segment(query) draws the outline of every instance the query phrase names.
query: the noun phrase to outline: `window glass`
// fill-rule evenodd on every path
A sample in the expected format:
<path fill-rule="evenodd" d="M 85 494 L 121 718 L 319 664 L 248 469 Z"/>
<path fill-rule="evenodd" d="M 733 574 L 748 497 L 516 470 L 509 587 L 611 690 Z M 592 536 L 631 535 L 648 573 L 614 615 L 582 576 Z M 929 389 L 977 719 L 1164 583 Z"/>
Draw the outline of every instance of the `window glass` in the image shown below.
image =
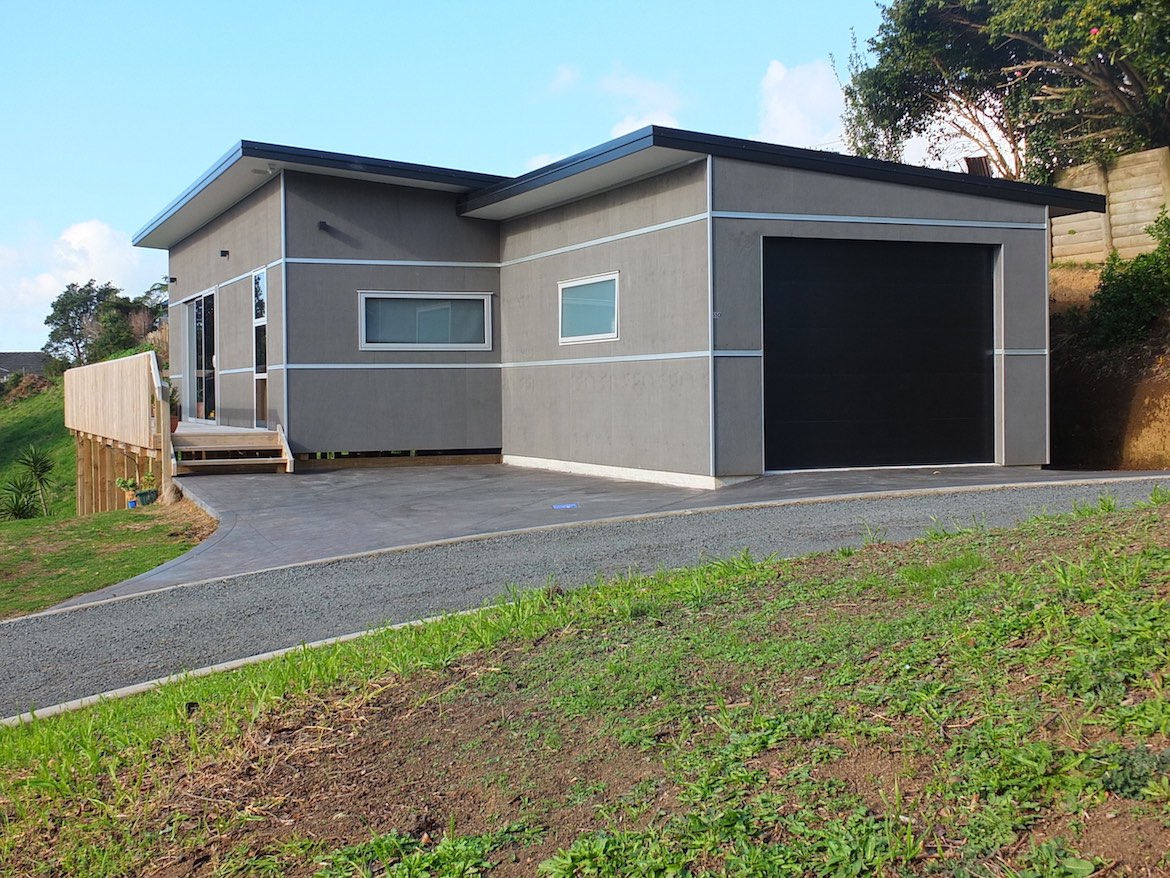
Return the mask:
<path fill-rule="evenodd" d="M 488 297 L 444 298 L 366 295 L 364 299 L 365 333 L 363 341 L 367 345 L 382 345 L 455 346 L 482 347 L 489 344 L 486 314 Z"/>
<path fill-rule="evenodd" d="M 259 320 L 266 317 L 266 272 L 257 272 L 253 277 L 254 319 Z"/>
<path fill-rule="evenodd" d="M 565 341 L 574 340 L 595 340 L 617 338 L 617 277 L 599 279 L 561 284 L 561 339 Z"/>
<path fill-rule="evenodd" d="M 255 344 L 255 373 L 265 373 L 267 361 L 266 330 L 266 325 L 261 324 L 254 326 Z"/>

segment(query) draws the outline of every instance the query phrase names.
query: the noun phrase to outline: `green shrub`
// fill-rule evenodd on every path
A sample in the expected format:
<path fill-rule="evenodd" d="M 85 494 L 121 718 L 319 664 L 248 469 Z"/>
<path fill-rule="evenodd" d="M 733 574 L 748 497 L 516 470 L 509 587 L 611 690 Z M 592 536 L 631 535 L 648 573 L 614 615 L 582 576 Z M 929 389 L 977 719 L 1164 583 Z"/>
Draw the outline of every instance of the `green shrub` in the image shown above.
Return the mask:
<path fill-rule="evenodd" d="M 1113 348 L 1129 346 L 1145 341 L 1154 325 L 1170 308 L 1170 219 L 1164 207 L 1158 217 L 1146 230 L 1157 242 L 1157 248 L 1152 252 L 1139 255 L 1129 260 L 1121 259 L 1115 250 L 1103 268 L 1098 288 L 1091 299 L 1086 322 L 1089 341 L 1097 348 Z"/>

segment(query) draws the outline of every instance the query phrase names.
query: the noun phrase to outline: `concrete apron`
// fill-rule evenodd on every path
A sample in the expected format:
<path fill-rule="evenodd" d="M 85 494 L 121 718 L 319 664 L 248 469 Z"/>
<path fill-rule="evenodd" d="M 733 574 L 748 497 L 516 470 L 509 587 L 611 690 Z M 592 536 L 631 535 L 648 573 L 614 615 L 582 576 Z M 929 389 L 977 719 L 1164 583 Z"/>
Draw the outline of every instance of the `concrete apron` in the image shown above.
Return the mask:
<path fill-rule="evenodd" d="M 715 490 L 698 490 L 498 465 L 326 470 L 302 474 L 188 475 L 177 480 L 185 495 L 220 522 L 215 534 L 183 556 L 124 582 L 65 601 L 57 607 L 75 606 L 182 584 L 368 552 L 509 531 L 686 510 L 880 494 L 1018 485 L 1099 482 L 1157 477 L 1162 473 L 1079 472 L 982 466 L 803 471 L 769 475 Z"/>

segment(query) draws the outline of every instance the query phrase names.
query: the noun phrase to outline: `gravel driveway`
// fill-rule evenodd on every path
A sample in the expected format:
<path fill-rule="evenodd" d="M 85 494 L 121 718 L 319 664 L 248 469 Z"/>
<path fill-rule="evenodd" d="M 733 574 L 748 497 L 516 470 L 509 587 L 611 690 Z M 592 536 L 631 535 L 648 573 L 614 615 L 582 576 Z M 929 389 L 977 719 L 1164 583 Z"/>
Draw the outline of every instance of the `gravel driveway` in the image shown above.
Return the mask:
<path fill-rule="evenodd" d="M 743 508 L 714 509 L 528 530 L 308 564 L 202 582 L 0 623 L 0 716 L 6 716 L 189 670 L 383 625 L 473 607 L 506 591 L 508 585 L 544 585 L 551 576 L 565 586 L 591 581 L 597 574 L 680 566 L 747 548 L 758 558 L 772 553 L 788 556 L 860 543 L 864 533 L 880 533 L 892 541 L 918 536 L 934 524 L 1003 526 L 1045 511 L 1070 510 L 1074 503 L 1092 503 L 1105 492 L 1124 505 L 1147 498 L 1154 484 L 1170 484 L 1164 476 L 1109 483 L 927 492 L 915 495 L 820 501 L 794 501 Z"/>

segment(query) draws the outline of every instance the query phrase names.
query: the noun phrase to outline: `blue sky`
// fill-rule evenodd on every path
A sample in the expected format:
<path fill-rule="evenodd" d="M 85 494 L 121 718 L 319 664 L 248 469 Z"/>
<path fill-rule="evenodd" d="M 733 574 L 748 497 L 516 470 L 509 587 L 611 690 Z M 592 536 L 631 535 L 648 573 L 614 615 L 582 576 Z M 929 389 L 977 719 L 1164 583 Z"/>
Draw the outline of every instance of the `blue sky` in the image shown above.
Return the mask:
<path fill-rule="evenodd" d="M 0 192 L 0 350 L 38 350 L 48 338 L 43 322 L 53 298 L 70 282 L 109 281 L 135 296 L 166 273 L 165 254 L 131 247 L 129 238 L 241 138 L 500 174 L 515 175 L 651 123 L 801 146 L 834 148 L 840 131 L 840 99 L 829 57 L 844 69 L 852 28 L 862 42 L 875 32 L 881 13 L 874 0 L 675 2 L 596 2 L 585 4 L 510 2 L 200 2 L 0 2 L 0 71 L 6 84 L 0 95 Z"/>

